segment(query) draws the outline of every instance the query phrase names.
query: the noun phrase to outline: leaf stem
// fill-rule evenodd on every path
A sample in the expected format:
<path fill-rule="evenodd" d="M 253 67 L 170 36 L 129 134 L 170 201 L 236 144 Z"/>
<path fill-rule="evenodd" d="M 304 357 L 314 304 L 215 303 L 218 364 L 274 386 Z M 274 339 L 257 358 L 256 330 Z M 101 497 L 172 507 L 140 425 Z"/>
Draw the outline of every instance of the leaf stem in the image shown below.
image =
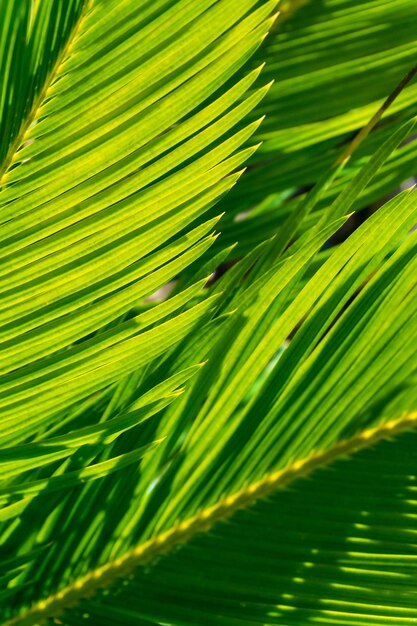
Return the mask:
<path fill-rule="evenodd" d="M 385 112 L 397 98 L 408 84 L 417 74 L 417 62 L 403 78 L 382 104 L 365 126 L 361 128 L 357 134 L 340 156 L 334 165 L 336 167 L 349 160 L 354 151 L 355 151 L 378 123 Z"/>
<path fill-rule="evenodd" d="M 60 616 L 64 611 L 101 589 L 106 588 L 120 578 L 131 574 L 139 565 L 143 565 L 187 542 L 195 536 L 210 529 L 217 523 L 228 519 L 237 511 L 253 505 L 256 501 L 269 495 L 276 490 L 284 488 L 296 480 L 311 474 L 315 470 L 322 468 L 339 459 L 371 446 L 382 440 L 417 426 L 417 412 L 403 414 L 400 418 L 387 421 L 376 427 L 366 429 L 350 438 L 341 441 L 325 451 L 315 451 L 308 456 L 292 463 L 282 469 L 267 474 L 260 480 L 244 487 L 236 493 L 224 498 L 214 505 L 206 508 L 163 533 L 128 551 L 121 557 L 93 570 L 44 600 L 39 601 L 24 613 L 6 622 L 3 626 L 33 626 L 47 619 Z"/>
<path fill-rule="evenodd" d="M 93 0 L 86 0 L 78 18 L 63 48 L 49 74 L 46 78 L 44 85 L 39 94 L 35 99 L 26 119 L 22 121 L 20 128 L 11 144 L 3 162 L 0 166 L 0 190 L 4 183 L 5 179 L 10 167 L 16 160 L 19 148 L 26 141 L 27 135 L 32 125 L 39 115 L 39 111 L 48 95 L 49 91 L 55 82 L 61 67 L 68 55 L 79 33 L 80 27 L 83 20 L 88 12 Z"/>

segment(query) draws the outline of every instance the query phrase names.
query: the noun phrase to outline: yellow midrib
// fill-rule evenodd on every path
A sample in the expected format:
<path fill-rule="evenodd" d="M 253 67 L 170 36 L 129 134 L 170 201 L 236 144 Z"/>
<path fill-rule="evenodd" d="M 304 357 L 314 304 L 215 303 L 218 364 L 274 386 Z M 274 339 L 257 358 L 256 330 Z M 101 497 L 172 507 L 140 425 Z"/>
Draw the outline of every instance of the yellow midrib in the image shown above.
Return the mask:
<path fill-rule="evenodd" d="M 34 121 L 38 118 L 41 107 L 48 95 L 49 90 L 53 85 L 60 71 L 62 65 L 75 41 L 80 29 L 80 26 L 89 9 L 92 4 L 93 0 L 86 0 L 71 33 L 69 35 L 66 43 L 63 48 L 50 72 L 47 76 L 43 87 L 39 94 L 34 100 L 31 108 L 27 116 L 23 121 L 15 138 L 11 144 L 3 162 L 0 166 L 0 189 L 6 181 L 6 177 L 10 167 L 14 164 L 19 149 L 25 142 L 29 131 Z"/>
<path fill-rule="evenodd" d="M 3 626 L 31 626 L 46 619 L 59 616 L 63 611 L 77 604 L 80 600 L 90 596 L 100 589 L 110 586 L 115 580 L 128 575 L 139 565 L 143 565 L 168 552 L 173 548 L 188 541 L 196 535 L 210 529 L 218 522 L 226 520 L 237 511 L 249 507 L 262 498 L 302 477 L 339 459 L 417 425 L 417 412 L 404 414 L 398 419 L 388 421 L 375 428 L 367 429 L 356 435 L 340 442 L 325 451 L 314 452 L 305 458 L 294 462 L 285 468 L 268 474 L 258 481 L 221 500 L 216 504 L 201 511 L 194 516 L 163 533 L 128 551 L 121 557 L 95 569 L 46 599 L 36 603 L 24 613 L 6 622 Z"/>

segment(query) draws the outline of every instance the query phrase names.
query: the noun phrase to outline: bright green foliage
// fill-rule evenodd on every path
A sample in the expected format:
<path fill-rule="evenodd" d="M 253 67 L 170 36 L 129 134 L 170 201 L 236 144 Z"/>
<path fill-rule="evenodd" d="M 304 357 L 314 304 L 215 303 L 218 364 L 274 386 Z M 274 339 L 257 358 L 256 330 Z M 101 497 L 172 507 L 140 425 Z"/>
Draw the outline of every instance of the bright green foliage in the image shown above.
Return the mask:
<path fill-rule="evenodd" d="M 413 624 L 417 618 L 416 466 L 417 386 L 417 195 L 398 186 L 417 171 L 414 115 L 417 111 L 417 83 L 411 79 L 356 151 L 338 163 L 354 133 L 363 128 L 417 60 L 417 8 L 413 0 L 320 0 L 285 2 L 277 20 L 277 0 L 0 0 L 1 257 L 0 272 L 0 625 L 9 626 L 46 624 L 118 626 L 304 625 Z M 347 237 L 351 215 L 373 202 L 379 206 Z M 212 275 L 220 265 L 227 271 L 215 281 Z"/>

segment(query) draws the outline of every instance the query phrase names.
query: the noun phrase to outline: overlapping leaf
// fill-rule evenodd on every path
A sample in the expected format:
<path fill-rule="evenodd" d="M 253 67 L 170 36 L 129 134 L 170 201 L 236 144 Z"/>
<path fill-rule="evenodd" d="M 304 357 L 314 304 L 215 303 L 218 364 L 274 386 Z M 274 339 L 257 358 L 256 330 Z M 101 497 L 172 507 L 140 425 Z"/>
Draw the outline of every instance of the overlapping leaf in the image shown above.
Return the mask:
<path fill-rule="evenodd" d="M 257 113 L 250 127 L 244 121 L 265 91 L 252 88 L 260 70 L 234 76 L 259 45 L 269 27 L 275 2 L 163 0 L 155 3 L 97 2 L 84 6 L 64 63 L 55 66 L 52 86 L 8 174 L 2 194 L 2 311 L 0 403 L 2 407 L 1 489 L 3 612 L 8 625 L 33 625 L 51 618 L 66 624 L 326 624 L 411 623 L 417 604 L 411 581 L 415 572 L 413 435 L 386 444 L 379 441 L 417 424 L 415 383 L 417 339 L 416 233 L 409 233 L 417 220 L 416 192 L 403 192 L 388 202 L 338 248 L 324 248 L 373 184 L 382 194 L 380 179 L 397 145 L 409 136 L 413 126 L 393 124 L 370 137 L 374 155 L 354 179 L 339 180 L 332 194 L 344 187 L 333 203 L 325 193 L 310 228 L 294 220 L 272 240 L 258 245 L 270 232 L 270 223 L 243 242 L 249 253 L 209 289 L 202 290 L 210 273 L 228 255 L 229 232 L 213 254 L 211 233 L 217 221 L 215 203 L 240 176 L 234 172 L 253 151 L 242 147 L 257 128 Z M 332 44 L 333 30 L 347 34 L 348 1 L 339 7 L 326 26 L 321 10 L 311 8 L 297 18 L 319 51 Z M 310 148 L 334 159 L 334 147 L 349 131 L 341 114 L 338 127 L 317 122 L 320 138 L 306 131 L 298 158 Z M 371 20 L 390 13 L 387 3 L 367 2 L 357 47 L 346 46 L 349 53 L 363 57 Z M 248 186 L 256 175 L 256 167 L 241 188 L 245 201 L 234 199 L 228 222 L 253 199 Z M 152 304 L 144 299 L 173 278 L 178 278 L 170 297 Z M 316 201 L 312 194 L 301 212 L 301 221 Z M 261 173 L 253 195 L 264 185 Z M 354 454 L 347 464 L 338 459 Z M 311 481 L 299 480 L 316 471 Z"/>

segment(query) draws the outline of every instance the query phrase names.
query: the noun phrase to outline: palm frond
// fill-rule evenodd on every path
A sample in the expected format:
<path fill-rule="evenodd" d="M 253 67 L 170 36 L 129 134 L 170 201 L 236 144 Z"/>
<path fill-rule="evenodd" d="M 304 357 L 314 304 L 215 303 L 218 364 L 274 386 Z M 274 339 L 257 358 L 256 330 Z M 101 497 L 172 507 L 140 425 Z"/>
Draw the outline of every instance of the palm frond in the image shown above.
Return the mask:
<path fill-rule="evenodd" d="M 120 625 L 321 624 L 410 624 L 416 612 L 414 524 L 417 331 L 416 252 L 417 195 L 413 189 L 396 193 L 338 245 L 330 245 L 353 211 L 397 185 L 411 170 L 416 86 L 410 82 L 345 168 L 331 167 L 343 153 L 343 143 L 368 122 L 412 59 L 415 36 L 409 24 L 410 0 L 396 3 L 342 0 L 286 3 L 282 25 L 273 26 L 276 0 L 163 0 L 135 3 L 125 0 L 59 3 L 49 0 L 44 3 L 2 4 L 1 59 L 6 90 L 0 110 L 4 130 L 0 270 L 0 542 L 1 614 L 3 626 L 34 626 L 41 623 Z M 24 83 L 11 78 L 15 68 L 31 68 Z M 216 281 L 212 272 L 232 259 L 233 265 Z M 213 232 L 221 218 L 219 205 L 226 209 L 220 237 Z M 23 56 L 8 56 L 24 38 Z M 292 192 L 315 187 L 286 203 Z M 398 33 L 381 27 L 394 19 Z M 169 295 L 150 297 L 169 285 Z M 255 155 L 258 139 L 267 140 Z M 240 179 L 246 160 L 250 170 Z M 384 49 L 395 44 L 391 58 Z"/>
<path fill-rule="evenodd" d="M 168 12 L 145 6 L 132 11 L 131 3 L 97 6 L 82 13 L 70 55 L 58 69 L 46 101 L 37 112 L 38 123 L 24 134 L 26 145 L 15 155 L 17 167 L 9 170 L 2 193 L 2 268 L 0 277 L 3 375 L 0 392 L 3 413 L 2 444 L 18 444 L 47 426 L 62 408 L 99 390 L 162 353 L 185 334 L 207 311 L 206 303 L 148 332 L 140 317 L 113 326 L 110 332 L 97 332 L 127 312 L 137 300 L 148 295 L 166 283 L 207 248 L 214 239 L 206 235 L 215 225 L 212 220 L 190 232 L 190 226 L 238 177 L 231 174 L 253 149 L 238 150 L 254 131 L 257 122 L 232 135 L 229 131 L 261 98 L 265 90 L 259 90 L 236 105 L 257 75 L 255 71 L 202 108 L 204 101 L 222 87 L 260 43 L 266 31 L 273 1 L 248 14 L 255 2 L 190 6 L 185 1 Z M 193 19 L 193 30 L 174 37 Z M 174 70 L 171 61 L 180 54 L 183 63 Z M 162 304 L 159 319 L 167 315 Z"/>

